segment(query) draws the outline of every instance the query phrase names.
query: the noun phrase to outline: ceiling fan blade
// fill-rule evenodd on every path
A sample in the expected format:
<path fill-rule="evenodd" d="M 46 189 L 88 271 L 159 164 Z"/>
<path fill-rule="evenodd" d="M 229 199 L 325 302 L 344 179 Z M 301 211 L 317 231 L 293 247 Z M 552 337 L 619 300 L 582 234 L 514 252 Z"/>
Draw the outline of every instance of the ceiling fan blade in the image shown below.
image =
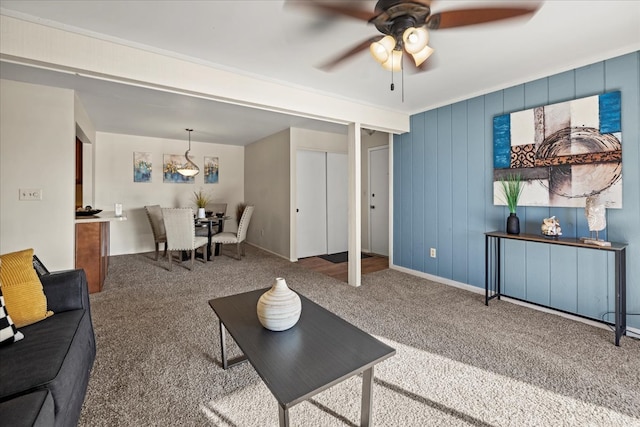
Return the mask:
<path fill-rule="evenodd" d="M 370 38 L 364 41 L 350 49 L 345 52 L 339 56 L 317 67 L 325 71 L 329 71 L 341 62 L 354 55 L 359 53 L 364 50 L 368 49 L 371 44 L 372 43 L 381 39 L 382 39 L 383 35 L 379 35 Z"/>
<path fill-rule="evenodd" d="M 513 7 L 509 8 L 485 8 L 467 9 L 447 11 L 430 15 L 425 23 L 428 29 L 440 29 L 458 27 L 485 23 L 530 15 L 536 12 L 539 7 Z"/>
<path fill-rule="evenodd" d="M 377 12 L 366 10 L 359 7 L 355 6 L 356 2 L 342 2 L 342 4 L 322 2 L 320 1 L 310 1 L 288 1 L 287 5 L 309 7 L 317 9 L 322 12 L 334 15 L 346 16 L 361 20 L 368 21 L 380 14 Z"/>

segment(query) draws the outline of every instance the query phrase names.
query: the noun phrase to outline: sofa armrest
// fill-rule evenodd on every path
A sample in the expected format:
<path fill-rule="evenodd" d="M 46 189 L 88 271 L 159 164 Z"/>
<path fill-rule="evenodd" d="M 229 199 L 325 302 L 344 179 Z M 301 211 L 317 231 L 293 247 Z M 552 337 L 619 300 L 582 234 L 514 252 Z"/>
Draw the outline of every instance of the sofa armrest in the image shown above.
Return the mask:
<path fill-rule="evenodd" d="M 89 299 L 88 286 L 84 270 L 79 269 L 55 272 L 40 277 L 44 292 L 47 298 L 47 308 L 55 313 L 79 309 L 89 309 Z"/>

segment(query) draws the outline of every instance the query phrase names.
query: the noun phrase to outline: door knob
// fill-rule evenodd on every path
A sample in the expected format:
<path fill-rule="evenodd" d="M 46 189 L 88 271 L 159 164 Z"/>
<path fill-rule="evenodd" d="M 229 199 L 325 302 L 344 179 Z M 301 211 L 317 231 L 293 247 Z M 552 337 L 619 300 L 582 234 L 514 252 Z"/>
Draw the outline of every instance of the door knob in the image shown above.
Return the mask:
<path fill-rule="evenodd" d="M 370 206 L 371 209 L 375 209 L 375 206 L 373 205 Z"/>

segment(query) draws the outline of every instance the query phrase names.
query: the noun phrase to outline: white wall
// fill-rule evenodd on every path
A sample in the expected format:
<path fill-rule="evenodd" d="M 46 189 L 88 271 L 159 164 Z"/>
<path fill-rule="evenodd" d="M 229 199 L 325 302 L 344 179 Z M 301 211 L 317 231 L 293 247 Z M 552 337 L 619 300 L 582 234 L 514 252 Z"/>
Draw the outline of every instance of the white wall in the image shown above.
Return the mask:
<path fill-rule="evenodd" d="M 255 209 L 248 232 L 247 241 L 273 253 L 289 258 L 290 234 L 289 222 L 290 212 L 290 177 L 289 172 L 290 134 L 288 129 L 247 146 L 245 150 L 245 192 L 247 202 L 255 205 Z"/>
<path fill-rule="evenodd" d="M 28 84 L 0 79 L 0 254 L 32 247 L 49 270 L 69 269 L 74 267 L 75 140 L 74 105 L 74 91 Z M 42 189 L 42 201 L 19 201 L 19 188 Z"/>
<path fill-rule="evenodd" d="M 235 209 L 238 203 L 244 201 L 244 147 L 197 142 L 197 132 L 192 133 L 190 156 L 195 163 L 202 168 L 205 156 L 219 157 L 219 182 L 215 184 L 204 184 L 203 172 L 196 176 L 194 184 L 163 183 L 162 165 L 163 161 L 163 154 L 174 154 L 183 155 L 188 146 L 186 132 L 183 140 L 174 140 L 97 132 L 95 151 L 95 207 L 107 211 L 113 211 L 115 203 L 122 203 L 128 221 L 111 222 L 110 255 L 147 252 L 154 251 L 153 235 L 143 207 L 147 205 L 159 204 L 163 207 L 195 207 L 193 200 L 193 192 L 203 188 L 212 198 L 212 202 L 228 203 L 227 214 L 235 216 Z M 134 152 L 143 152 L 152 153 L 152 183 L 133 183 L 133 160 Z M 225 231 L 237 231 L 236 220 L 230 220 L 225 223 Z"/>

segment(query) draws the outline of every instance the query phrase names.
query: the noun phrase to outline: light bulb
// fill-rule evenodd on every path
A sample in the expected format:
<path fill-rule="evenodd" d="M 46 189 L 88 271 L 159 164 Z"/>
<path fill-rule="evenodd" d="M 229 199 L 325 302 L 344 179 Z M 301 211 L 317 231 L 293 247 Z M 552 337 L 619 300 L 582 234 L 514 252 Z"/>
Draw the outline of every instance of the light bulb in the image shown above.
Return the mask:
<path fill-rule="evenodd" d="M 395 47 L 397 41 L 391 35 L 387 35 L 378 41 L 371 43 L 370 48 L 370 52 L 374 59 L 381 64 L 388 60 L 391 53 Z"/>
<path fill-rule="evenodd" d="M 429 39 L 429 35 L 427 29 L 423 27 L 416 28 L 411 26 L 404 31 L 403 36 L 404 47 L 407 52 L 411 54 L 414 54 L 421 51 L 428 43 Z"/>

